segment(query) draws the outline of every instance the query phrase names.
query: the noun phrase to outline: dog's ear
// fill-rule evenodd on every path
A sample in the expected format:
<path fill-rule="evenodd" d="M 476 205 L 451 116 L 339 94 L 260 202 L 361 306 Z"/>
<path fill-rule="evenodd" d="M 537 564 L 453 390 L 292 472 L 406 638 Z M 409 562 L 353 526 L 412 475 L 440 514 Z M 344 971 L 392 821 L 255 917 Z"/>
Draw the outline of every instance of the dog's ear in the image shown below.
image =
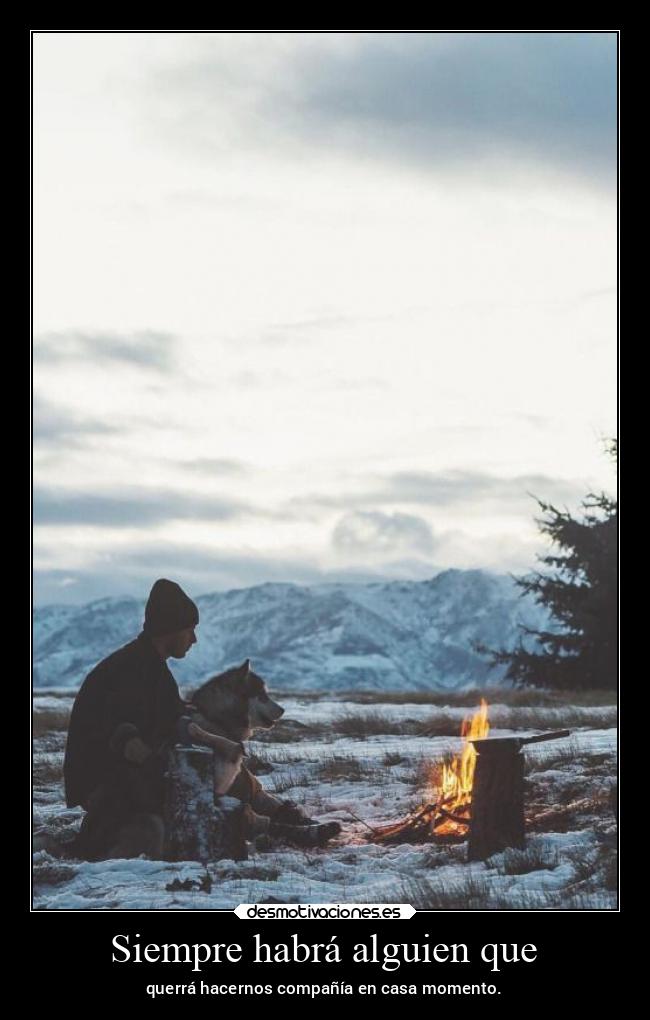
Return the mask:
<path fill-rule="evenodd" d="M 249 674 L 250 670 L 250 659 L 247 658 L 237 670 L 237 678 L 242 681 L 246 680 Z"/>

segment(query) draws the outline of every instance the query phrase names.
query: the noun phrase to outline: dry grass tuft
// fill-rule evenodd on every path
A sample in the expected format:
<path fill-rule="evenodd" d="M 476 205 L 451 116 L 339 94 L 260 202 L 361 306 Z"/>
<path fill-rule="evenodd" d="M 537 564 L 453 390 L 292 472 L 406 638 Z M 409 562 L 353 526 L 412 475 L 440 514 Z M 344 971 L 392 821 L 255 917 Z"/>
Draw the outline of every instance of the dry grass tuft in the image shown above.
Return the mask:
<path fill-rule="evenodd" d="M 32 715 L 32 727 L 33 737 L 38 737 L 48 732 L 55 731 L 67 731 L 70 718 L 70 708 L 63 708 L 60 710 L 49 709 L 41 711 L 34 711 Z"/>
<path fill-rule="evenodd" d="M 488 687 L 466 689 L 459 691 L 428 690 L 406 691 L 338 691 L 334 693 L 326 690 L 305 692 L 288 690 L 273 692 L 280 698 L 298 697 L 304 701 L 319 701 L 326 699 L 361 705 L 384 704 L 427 704 L 444 707 L 471 707 L 478 704 L 483 696 L 491 703 L 498 703 L 518 707 L 550 707 L 568 705 L 596 707 L 617 704 L 617 690 L 578 690 L 554 691 L 531 688 Z"/>
<path fill-rule="evenodd" d="M 360 781 L 364 779 L 382 773 L 376 767 L 372 768 L 352 756 L 332 756 L 319 761 L 315 774 L 318 779 L 326 781 L 334 781 L 341 779 L 351 782 Z"/>

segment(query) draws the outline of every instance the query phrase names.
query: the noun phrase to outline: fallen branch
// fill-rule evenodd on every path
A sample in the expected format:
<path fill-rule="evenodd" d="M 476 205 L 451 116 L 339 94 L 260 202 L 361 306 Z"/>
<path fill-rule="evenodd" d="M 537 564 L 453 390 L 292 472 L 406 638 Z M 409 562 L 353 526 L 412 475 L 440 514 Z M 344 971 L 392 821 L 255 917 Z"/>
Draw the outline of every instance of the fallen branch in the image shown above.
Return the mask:
<path fill-rule="evenodd" d="M 359 822 L 364 825 L 375 835 L 379 830 L 374 828 L 353 812 L 349 809 L 345 809 L 350 816 Z"/>

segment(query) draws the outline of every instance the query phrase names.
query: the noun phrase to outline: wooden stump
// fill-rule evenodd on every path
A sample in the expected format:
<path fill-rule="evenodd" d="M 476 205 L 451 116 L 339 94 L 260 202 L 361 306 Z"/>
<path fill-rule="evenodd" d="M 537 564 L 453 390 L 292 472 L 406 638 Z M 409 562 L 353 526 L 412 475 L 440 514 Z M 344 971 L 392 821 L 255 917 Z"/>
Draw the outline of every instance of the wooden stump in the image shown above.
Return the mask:
<path fill-rule="evenodd" d="M 242 860 L 247 859 L 247 846 L 244 834 L 245 824 L 245 808 L 239 800 L 226 796 L 215 795 L 215 790 L 223 789 L 223 763 L 208 749 L 196 747 L 174 747 L 170 753 L 169 764 L 165 779 L 166 791 L 164 814 L 165 834 L 165 859 L 173 861 L 194 860 L 206 862 L 227 858 Z"/>
<path fill-rule="evenodd" d="M 485 740 L 474 743 L 478 753 L 475 769 L 472 793 L 471 819 L 468 843 L 468 861 L 484 860 L 493 854 L 510 847 L 523 849 L 525 845 L 524 796 L 524 760 L 518 741 L 505 739 L 491 741 Z"/>

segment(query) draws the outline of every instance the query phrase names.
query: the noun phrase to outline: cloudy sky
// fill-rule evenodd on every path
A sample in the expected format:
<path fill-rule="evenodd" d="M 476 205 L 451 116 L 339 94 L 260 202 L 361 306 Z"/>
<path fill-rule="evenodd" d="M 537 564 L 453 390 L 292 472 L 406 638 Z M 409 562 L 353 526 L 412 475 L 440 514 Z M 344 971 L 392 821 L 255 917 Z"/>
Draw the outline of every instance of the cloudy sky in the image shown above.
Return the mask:
<path fill-rule="evenodd" d="M 194 594 L 264 582 L 427 576 L 448 566 L 527 571 L 541 550 L 533 495 L 573 509 L 589 489 L 614 489 L 614 471 L 602 443 L 616 432 L 616 37 L 613 33 L 508 34 L 40 33 L 34 35 L 34 557 L 36 602 L 75 602 L 121 593 L 144 596 L 156 576 L 172 576 Z"/>

